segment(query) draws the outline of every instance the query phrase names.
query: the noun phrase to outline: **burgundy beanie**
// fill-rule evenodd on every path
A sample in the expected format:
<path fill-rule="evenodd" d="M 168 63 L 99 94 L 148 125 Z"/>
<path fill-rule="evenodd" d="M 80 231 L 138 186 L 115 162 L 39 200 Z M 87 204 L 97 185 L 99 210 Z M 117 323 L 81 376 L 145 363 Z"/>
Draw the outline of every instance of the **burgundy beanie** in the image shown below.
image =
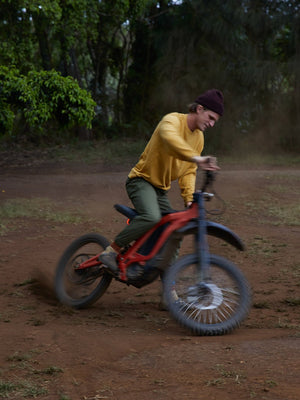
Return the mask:
<path fill-rule="evenodd" d="M 197 103 L 210 110 L 215 112 L 221 116 L 222 116 L 224 111 L 223 96 L 222 92 L 216 89 L 211 89 L 200 95 L 195 101 Z"/>

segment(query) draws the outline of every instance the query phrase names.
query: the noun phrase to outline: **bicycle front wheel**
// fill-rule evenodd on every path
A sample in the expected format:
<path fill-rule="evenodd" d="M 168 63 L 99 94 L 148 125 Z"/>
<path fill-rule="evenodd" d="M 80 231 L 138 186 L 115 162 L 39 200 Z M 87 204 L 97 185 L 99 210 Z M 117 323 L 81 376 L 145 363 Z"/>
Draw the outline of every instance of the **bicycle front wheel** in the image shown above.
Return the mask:
<path fill-rule="evenodd" d="M 249 284 L 243 274 L 234 264 L 223 258 L 215 255 L 210 255 L 209 265 L 209 279 L 201 280 L 198 263 L 198 258 L 196 254 L 184 256 L 168 269 L 164 278 L 164 293 L 169 311 L 174 318 L 183 326 L 187 328 L 197 335 L 220 335 L 228 333 L 239 326 L 249 313 L 251 302 L 251 297 Z"/>

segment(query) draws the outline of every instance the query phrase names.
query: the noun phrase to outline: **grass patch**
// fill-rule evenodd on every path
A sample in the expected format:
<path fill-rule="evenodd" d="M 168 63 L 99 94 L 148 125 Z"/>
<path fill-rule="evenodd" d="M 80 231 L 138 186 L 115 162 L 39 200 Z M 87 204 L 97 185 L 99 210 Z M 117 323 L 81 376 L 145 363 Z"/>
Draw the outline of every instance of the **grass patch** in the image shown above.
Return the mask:
<path fill-rule="evenodd" d="M 43 198 L 26 199 L 24 198 L 17 198 L 6 201 L 0 208 L 0 218 L 9 218 L 7 219 L 24 217 L 31 218 L 43 219 L 56 222 L 71 223 L 76 223 L 81 222 L 81 217 L 73 213 L 67 212 L 63 212 L 56 210 L 54 204 L 50 200 Z"/>
<path fill-rule="evenodd" d="M 63 161 L 79 161 L 89 164 L 97 162 L 101 162 L 107 163 L 112 161 L 116 164 L 121 164 L 124 162 L 135 162 L 144 149 L 147 141 L 143 139 L 113 138 L 111 139 L 86 142 L 81 142 L 59 146 L 55 146 L 47 149 L 47 158 Z"/>
<path fill-rule="evenodd" d="M 15 352 L 13 355 L 8 357 L 7 359 L 8 361 L 21 362 L 27 361 L 31 360 L 32 356 L 32 353 L 25 353 Z"/>
<path fill-rule="evenodd" d="M 276 206 L 274 205 L 268 208 L 268 212 L 270 216 L 277 218 L 276 219 L 276 221 L 272 224 L 277 225 L 300 226 L 300 204 L 291 204 L 293 205 L 285 206 Z"/>
<path fill-rule="evenodd" d="M 0 380 L 0 397 L 5 398 L 17 398 L 15 397 L 22 398 L 35 398 L 39 396 L 47 394 L 48 390 L 44 387 L 40 385 L 32 383 L 32 382 L 27 380 L 14 382 L 10 381 L 6 381 Z M 11 396 L 14 395 L 14 397 Z"/>
<path fill-rule="evenodd" d="M 268 222 L 276 226 L 282 225 L 293 226 L 300 226 L 300 206 L 299 202 L 295 203 L 287 204 L 282 204 L 278 199 L 270 197 L 265 197 L 261 199 L 256 201 L 246 202 L 245 205 L 248 210 L 248 215 L 255 216 L 260 219 L 257 221 L 262 224 Z"/>
<path fill-rule="evenodd" d="M 226 385 L 229 381 L 238 384 L 242 383 L 241 381 L 246 379 L 245 375 L 240 371 L 232 370 L 229 369 L 225 366 L 221 364 L 217 364 L 215 368 L 221 377 L 207 381 L 206 384 L 208 386 L 215 386 L 217 387 Z"/>
<path fill-rule="evenodd" d="M 293 307 L 300 306 L 300 298 L 288 298 L 284 300 L 283 303 L 287 304 L 289 306 Z"/>
<path fill-rule="evenodd" d="M 56 375 L 63 372 L 63 369 L 60 368 L 56 366 L 50 366 L 42 370 L 35 370 L 34 372 L 35 374 L 48 375 Z"/>
<path fill-rule="evenodd" d="M 225 380 L 221 378 L 217 378 L 215 379 L 211 379 L 213 380 L 206 381 L 206 386 L 214 386 L 218 387 L 219 386 L 223 386 L 225 384 Z"/>
<path fill-rule="evenodd" d="M 292 195 L 296 195 L 300 194 L 300 188 L 299 179 L 293 176 L 285 177 L 287 176 L 281 175 L 283 176 L 276 175 L 275 180 L 280 182 L 281 180 L 285 180 L 280 184 L 281 183 L 276 183 L 268 185 L 266 187 L 271 193 L 276 195 L 279 194 L 287 194 L 292 193 Z"/>
<path fill-rule="evenodd" d="M 282 249 L 283 248 L 288 247 L 286 243 L 279 244 L 273 243 L 269 240 L 262 237 L 256 236 L 250 244 L 249 242 L 248 249 L 248 253 L 253 256 L 261 255 L 267 258 L 273 257 L 275 253 L 280 253 Z"/>
<path fill-rule="evenodd" d="M 57 223 L 76 224 L 82 222 L 82 217 L 77 212 L 61 211 L 57 210 L 57 207 L 49 199 L 43 198 L 25 199 L 27 198 L 18 198 L 14 199 L 8 200 L 0 206 L 0 219 L 5 223 L 0 225 L 0 236 L 10 230 L 14 230 L 14 227 L 7 228 L 9 221 L 18 219 L 19 218 L 29 218 L 45 220 Z"/>
<path fill-rule="evenodd" d="M 240 371 L 232 370 L 230 370 L 225 366 L 221 364 L 217 364 L 216 368 L 222 377 L 225 378 L 233 379 L 235 382 L 239 383 L 241 379 L 245 379 L 245 378 L 244 374 Z"/>
<path fill-rule="evenodd" d="M 0 398 L 35 398 L 49 394 L 48 393 L 48 384 L 59 374 L 63 373 L 65 371 L 57 366 L 47 366 L 37 370 L 39 363 L 35 356 L 41 352 L 37 348 L 24 353 L 16 352 L 6 359 L 11 363 L 6 372 L 11 374 L 14 369 L 19 371 L 8 378 L 0 380 Z M 4 377 L 7 373 L 3 370 L 0 375 Z"/>
<path fill-rule="evenodd" d="M 279 318 L 277 323 L 276 323 L 274 327 L 276 328 L 285 329 L 294 329 L 299 331 L 300 334 L 300 324 L 294 323 L 292 323 L 288 320 Z"/>
<path fill-rule="evenodd" d="M 9 381 L 4 381 L 0 380 L 0 397 L 4 398 L 9 397 L 9 393 L 13 392 L 13 391 L 17 390 L 18 387 L 19 386 L 14 383 Z"/>
<path fill-rule="evenodd" d="M 72 139 L 72 143 L 63 142 L 57 145 L 41 144 L 38 147 L 29 143 L 25 144 L 20 144 L 14 143 L 10 145 L 0 141 L 0 155 L 3 155 L 9 166 L 10 160 L 17 160 L 16 165 L 20 166 L 28 161 L 28 159 L 37 161 L 37 163 L 45 161 L 78 161 L 89 164 L 96 162 L 106 163 L 111 162 L 121 165 L 126 162 L 134 163 L 143 151 L 155 127 L 144 127 L 145 132 L 148 137 L 144 136 L 129 137 L 125 134 L 105 139 L 102 138 L 97 140 L 83 141 Z M 288 153 L 276 154 L 273 152 L 269 154 L 250 153 L 248 147 L 246 152 L 235 152 L 234 154 L 222 155 L 219 159 L 221 166 L 226 165 L 243 165 L 249 168 L 255 168 L 268 165 L 281 167 L 282 166 L 295 167 L 300 165 L 300 156 L 296 153 L 292 154 Z M 216 151 L 207 149 L 210 154 Z"/>

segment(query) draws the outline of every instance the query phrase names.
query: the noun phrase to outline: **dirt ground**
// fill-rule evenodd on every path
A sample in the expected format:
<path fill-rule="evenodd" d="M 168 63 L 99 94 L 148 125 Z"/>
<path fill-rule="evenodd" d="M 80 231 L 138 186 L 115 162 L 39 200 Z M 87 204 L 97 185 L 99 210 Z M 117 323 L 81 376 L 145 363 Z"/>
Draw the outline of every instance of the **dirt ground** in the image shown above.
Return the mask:
<path fill-rule="evenodd" d="M 115 203 L 129 204 L 125 193 L 124 184 L 129 167 L 117 168 L 112 172 L 100 165 L 91 165 L 64 163 L 41 163 L 32 165 L 29 161 L 20 165 L 2 165 L 0 180 L 0 207 L 14 199 L 28 199 L 33 202 L 39 199 L 51 205 L 53 212 L 73 213 L 82 217 L 81 221 L 64 223 L 44 216 L 38 209 L 35 216 L 1 220 L 0 225 L 3 229 L 0 244 L 0 328 L 1 334 L 0 357 L 0 397 L 14 399 L 33 397 L 45 400 L 139 399 L 240 400 L 247 399 L 300 400 L 300 307 L 299 226 L 288 221 L 284 211 L 293 209 L 299 201 L 300 189 L 300 168 L 255 168 L 223 166 L 215 185 L 216 192 L 226 201 L 227 209 L 223 215 L 210 217 L 228 226 L 244 240 L 248 250 L 240 252 L 219 241 L 212 241 L 212 251 L 229 258 L 240 266 L 250 282 L 253 292 L 253 305 L 249 316 L 239 329 L 228 335 L 217 337 L 202 337 L 194 336 L 174 322 L 168 313 L 158 309 L 160 281 L 139 290 L 113 281 L 106 294 L 90 308 L 85 310 L 72 310 L 58 303 L 53 293 L 53 277 L 58 259 L 68 244 L 79 235 L 95 230 L 110 239 L 124 226 L 124 218 L 112 208 Z M 178 189 L 175 184 L 170 193 L 170 198 L 174 208 L 183 209 Z"/>

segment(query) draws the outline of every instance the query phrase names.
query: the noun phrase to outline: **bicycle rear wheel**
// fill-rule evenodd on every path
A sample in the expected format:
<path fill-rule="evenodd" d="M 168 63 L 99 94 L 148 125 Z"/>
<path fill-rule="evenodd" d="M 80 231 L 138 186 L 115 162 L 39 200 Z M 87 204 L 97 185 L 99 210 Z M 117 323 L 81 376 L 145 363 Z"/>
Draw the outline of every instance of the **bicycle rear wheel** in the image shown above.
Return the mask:
<path fill-rule="evenodd" d="M 90 305 L 99 299 L 104 294 L 112 280 L 112 276 L 103 269 L 100 265 L 83 269 L 78 268 L 81 263 L 102 252 L 109 244 L 108 240 L 99 234 L 91 233 L 82 236 L 71 243 L 65 251 L 59 261 L 56 272 L 55 279 L 55 289 L 57 297 L 62 303 L 75 308 L 84 308 Z"/>
<path fill-rule="evenodd" d="M 182 325 L 198 335 L 220 335 L 228 333 L 239 326 L 249 313 L 251 302 L 251 297 L 249 285 L 246 279 L 242 273 L 234 264 L 223 258 L 215 255 L 210 255 L 210 278 L 203 281 L 199 278 L 198 258 L 196 254 L 184 256 L 168 269 L 164 278 L 164 292 L 168 308 L 172 316 Z"/>

